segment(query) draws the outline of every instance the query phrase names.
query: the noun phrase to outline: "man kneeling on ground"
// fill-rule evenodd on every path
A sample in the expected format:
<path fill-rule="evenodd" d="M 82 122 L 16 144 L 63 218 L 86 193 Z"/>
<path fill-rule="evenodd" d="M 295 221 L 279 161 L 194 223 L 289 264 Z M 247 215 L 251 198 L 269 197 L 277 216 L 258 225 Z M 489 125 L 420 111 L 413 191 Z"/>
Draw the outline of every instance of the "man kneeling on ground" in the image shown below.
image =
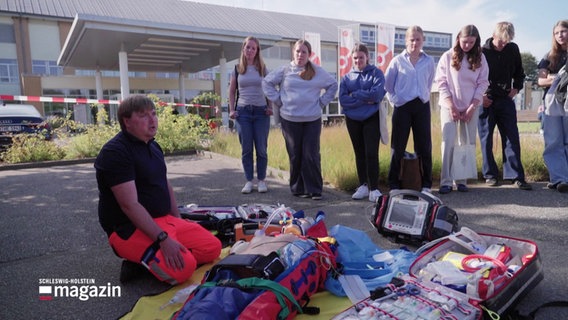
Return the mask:
<path fill-rule="evenodd" d="M 146 96 L 134 95 L 122 101 L 118 110 L 118 115 L 121 131 L 104 145 L 95 162 L 96 174 L 99 192 L 99 220 L 102 227 L 109 237 L 109 243 L 117 255 L 131 262 L 143 263 L 157 279 L 173 284 L 181 283 L 190 278 L 198 265 L 210 262 L 219 256 L 221 249 L 221 242 L 213 235 L 198 224 L 181 219 L 172 188 L 167 178 L 167 170 L 162 149 L 154 139 L 158 128 L 158 121 L 154 103 Z M 125 280 L 121 274 L 121 281 Z"/>

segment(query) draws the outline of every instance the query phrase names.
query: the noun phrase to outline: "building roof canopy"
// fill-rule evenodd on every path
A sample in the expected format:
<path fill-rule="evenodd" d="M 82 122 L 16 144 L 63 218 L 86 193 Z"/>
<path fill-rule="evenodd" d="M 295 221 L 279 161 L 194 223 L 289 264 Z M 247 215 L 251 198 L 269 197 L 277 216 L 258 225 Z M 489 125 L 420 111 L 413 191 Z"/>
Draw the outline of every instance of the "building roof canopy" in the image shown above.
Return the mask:
<path fill-rule="evenodd" d="M 129 71 L 192 72 L 197 72 L 218 65 L 220 59 L 224 57 L 227 61 L 239 58 L 243 39 L 250 34 L 236 31 L 227 31 L 172 24 L 154 23 L 138 20 L 129 20 L 85 14 L 77 14 L 62 50 L 58 61 L 58 65 L 86 69 L 119 70 L 118 52 L 123 51 L 127 53 Z M 261 42 L 263 48 L 269 47 L 281 40 L 281 36 L 269 35 L 255 35 Z"/>
<path fill-rule="evenodd" d="M 255 36 L 260 40 L 262 48 L 267 48 L 282 40 L 291 41 L 302 37 L 305 32 L 314 32 L 320 34 L 322 43 L 338 43 L 338 27 L 352 25 L 365 25 L 371 28 L 376 24 L 354 21 L 266 11 L 180 0 L 88 0 L 9 0 L 0 2 L 0 15 L 10 15 L 20 17 L 32 16 L 47 19 L 74 21 L 58 60 L 59 65 L 85 69 L 119 70 L 118 52 L 122 49 L 127 53 L 130 71 L 195 72 L 218 65 L 220 58 L 225 57 L 228 61 L 238 58 L 243 38 L 250 35 Z"/>

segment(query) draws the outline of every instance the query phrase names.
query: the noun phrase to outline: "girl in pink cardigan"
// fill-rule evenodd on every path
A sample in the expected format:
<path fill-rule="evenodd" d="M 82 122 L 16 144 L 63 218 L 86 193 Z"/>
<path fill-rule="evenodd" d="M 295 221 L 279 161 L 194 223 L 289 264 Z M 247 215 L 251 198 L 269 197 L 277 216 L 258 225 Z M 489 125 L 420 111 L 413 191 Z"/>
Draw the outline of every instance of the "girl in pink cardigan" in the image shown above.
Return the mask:
<path fill-rule="evenodd" d="M 467 180 L 459 180 L 455 181 L 451 175 L 451 165 L 455 143 L 458 132 L 458 121 L 461 121 L 460 130 L 461 137 L 465 140 L 465 129 L 469 134 L 469 143 L 475 146 L 479 108 L 482 102 L 483 95 L 489 85 L 488 78 L 489 70 L 487 62 L 482 52 L 480 35 L 477 28 L 473 25 L 467 25 L 461 29 L 456 38 L 456 42 L 453 48 L 444 53 L 441 57 L 436 70 L 435 81 L 438 86 L 442 133 L 442 163 L 439 194 L 444 194 L 452 192 L 454 183 L 460 192 L 468 192 Z"/>

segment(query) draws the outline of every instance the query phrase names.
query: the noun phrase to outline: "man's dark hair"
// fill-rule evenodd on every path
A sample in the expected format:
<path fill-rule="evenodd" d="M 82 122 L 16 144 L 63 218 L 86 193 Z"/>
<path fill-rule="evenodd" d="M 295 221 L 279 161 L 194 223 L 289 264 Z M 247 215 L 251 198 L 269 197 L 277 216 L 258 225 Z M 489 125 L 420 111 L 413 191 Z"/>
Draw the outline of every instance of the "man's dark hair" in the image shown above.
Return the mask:
<path fill-rule="evenodd" d="M 122 131 L 126 130 L 124 122 L 124 118 L 130 118 L 134 112 L 144 111 L 150 109 L 155 109 L 155 106 L 152 100 L 147 97 L 143 95 L 133 95 L 128 97 L 120 103 L 117 114 L 119 123 Z"/>

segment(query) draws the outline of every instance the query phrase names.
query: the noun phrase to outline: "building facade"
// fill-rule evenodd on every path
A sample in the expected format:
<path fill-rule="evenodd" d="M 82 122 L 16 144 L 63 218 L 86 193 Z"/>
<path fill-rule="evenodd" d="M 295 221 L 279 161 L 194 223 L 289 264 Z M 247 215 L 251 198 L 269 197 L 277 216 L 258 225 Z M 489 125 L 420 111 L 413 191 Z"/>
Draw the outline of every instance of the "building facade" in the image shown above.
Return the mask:
<path fill-rule="evenodd" d="M 214 92 L 221 96 L 221 106 L 226 108 L 228 80 L 239 55 L 242 41 L 247 35 L 256 35 L 261 41 L 262 53 L 269 70 L 289 62 L 292 58 L 291 47 L 307 31 L 321 34 L 321 53 L 322 67 L 332 74 L 338 74 L 338 48 L 337 29 L 343 25 L 358 25 L 358 41 L 367 44 L 371 50 L 371 60 L 375 61 L 375 24 L 305 16 L 213 5 L 177 0 L 165 0 L 158 10 L 151 0 L 124 0 L 119 3 L 109 0 L 70 0 L 55 2 L 44 0 L 21 0 L 0 3 L 0 95 L 78 98 L 120 100 L 123 94 L 155 93 L 168 102 L 187 104 L 195 96 L 202 92 Z M 448 33 L 426 31 L 425 51 L 437 60 L 452 45 L 452 35 Z M 74 106 L 68 103 L 32 102 L 43 115 L 68 113 Z M 395 27 L 395 54 L 403 50 L 405 27 Z M 236 26 L 227 24 L 228 17 L 246 16 L 255 18 Z M 340 114 L 338 104 L 334 102 L 324 110 L 326 114 Z M 136 42 L 148 28 L 153 28 L 153 35 Z M 184 17 L 182 23 L 171 23 L 177 12 Z M 115 34 L 123 35 L 119 47 L 112 42 Z M 187 55 L 174 56 L 176 49 L 183 50 Z M 169 13 L 167 20 L 160 14 L 160 10 Z M 102 33 L 108 30 L 117 30 L 112 33 Z M 206 14 L 210 17 L 199 19 Z M 100 27 L 89 27 L 96 24 Z"/>

